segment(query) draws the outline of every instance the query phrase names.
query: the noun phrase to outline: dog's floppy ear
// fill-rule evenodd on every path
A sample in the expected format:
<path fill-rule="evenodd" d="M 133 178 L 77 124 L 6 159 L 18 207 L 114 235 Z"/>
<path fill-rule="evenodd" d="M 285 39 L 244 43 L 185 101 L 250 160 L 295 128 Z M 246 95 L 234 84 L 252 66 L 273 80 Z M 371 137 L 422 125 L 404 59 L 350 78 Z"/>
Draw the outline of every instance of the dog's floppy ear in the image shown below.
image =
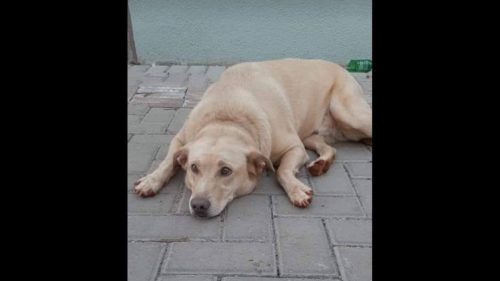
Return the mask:
<path fill-rule="evenodd" d="M 253 176 L 258 176 L 263 172 L 265 168 L 272 170 L 274 173 L 274 170 L 272 162 L 266 157 L 259 152 L 257 151 L 251 151 L 251 152 L 247 154 L 247 165 L 249 174 Z"/>
<path fill-rule="evenodd" d="M 179 166 L 186 170 L 186 166 L 188 158 L 188 149 L 185 147 L 183 147 L 174 153 L 173 160 L 174 167 L 177 166 Z"/>

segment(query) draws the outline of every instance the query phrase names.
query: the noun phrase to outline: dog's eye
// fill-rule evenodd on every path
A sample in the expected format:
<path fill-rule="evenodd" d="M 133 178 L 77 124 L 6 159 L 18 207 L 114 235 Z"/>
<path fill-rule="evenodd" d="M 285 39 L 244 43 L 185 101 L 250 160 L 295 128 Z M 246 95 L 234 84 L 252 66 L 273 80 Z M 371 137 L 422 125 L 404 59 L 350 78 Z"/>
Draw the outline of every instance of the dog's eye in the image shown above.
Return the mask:
<path fill-rule="evenodd" d="M 195 173 L 198 173 L 198 168 L 196 164 L 192 164 L 191 166 L 191 170 Z"/>
<path fill-rule="evenodd" d="M 232 172 L 232 170 L 227 167 L 223 167 L 220 172 L 221 175 L 223 176 L 227 176 L 231 174 Z"/>

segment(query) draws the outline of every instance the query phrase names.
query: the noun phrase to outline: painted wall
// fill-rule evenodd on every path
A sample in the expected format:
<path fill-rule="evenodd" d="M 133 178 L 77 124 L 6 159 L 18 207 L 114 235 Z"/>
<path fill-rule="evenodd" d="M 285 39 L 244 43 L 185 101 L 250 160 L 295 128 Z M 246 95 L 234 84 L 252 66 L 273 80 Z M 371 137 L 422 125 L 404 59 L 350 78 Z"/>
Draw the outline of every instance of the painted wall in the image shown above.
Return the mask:
<path fill-rule="evenodd" d="M 218 0 L 129 0 L 135 40 L 139 61 L 146 63 L 155 62 L 201 64 L 220 64 L 291 57 L 324 59 L 344 64 L 351 58 L 371 58 L 372 38 L 372 0 L 256 0 L 252 1 Z"/>

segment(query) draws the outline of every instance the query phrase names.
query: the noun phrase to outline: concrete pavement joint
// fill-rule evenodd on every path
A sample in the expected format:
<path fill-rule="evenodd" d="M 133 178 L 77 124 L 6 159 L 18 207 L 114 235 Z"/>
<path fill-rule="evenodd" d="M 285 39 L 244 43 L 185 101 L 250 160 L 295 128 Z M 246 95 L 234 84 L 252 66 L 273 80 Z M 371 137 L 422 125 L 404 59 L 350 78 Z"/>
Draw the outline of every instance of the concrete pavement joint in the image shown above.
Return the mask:
<path fill-rule="evenodd" d="M 269 196 L 269 200 L 271 211 L 271 218 L 272 236 L 272 240 L 274 248 L 275 259 L 275 263 L 277 275 L 279 278 L 280 274 L 280 265 L 279 260 L 277 236 L 278 236 L 276 224 L 275 219 L 275 212 L 273 200 L 273 196 Z"/>

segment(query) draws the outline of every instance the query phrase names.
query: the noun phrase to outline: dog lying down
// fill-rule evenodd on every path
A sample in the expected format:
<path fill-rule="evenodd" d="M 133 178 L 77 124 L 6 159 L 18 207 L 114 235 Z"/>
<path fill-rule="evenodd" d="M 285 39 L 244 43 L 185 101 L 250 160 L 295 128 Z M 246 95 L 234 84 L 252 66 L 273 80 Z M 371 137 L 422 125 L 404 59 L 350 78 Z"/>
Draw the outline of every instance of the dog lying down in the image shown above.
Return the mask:
<path fill-rule="evenodd" d="M 337 64 L 321 60 L 284 59 L 272 61 L 242 63 L 229 67 L 214 84 L 207 89 L 198 105 L 193 109 L 182 128 L 172 140 L 166 157 L 155 171 L 137 181 L 134 190 L 142 197 L 154 196 L 174 175 L 181 168 L 186 171 L 185 184 L 192 192 L 189 204 L 191 214 L 201 217 L 212 217 L 218 215 L 234 198 L 252 193 L 265 168 L 277 173 L 278 180 L 293 205 L 302 208 L 308 207 L 312 202 L 313 190 L 296 178 L 297 170 L 309 160 L 305 148 L 315 151 L 320 156 L 306 165 L 312 176 L 318 176 L 327 172 L 335 157 L 336 151 L 331 145 L 337 140 L 363 141 L 371 145 L 372 131 L 372 110 L 362 96 L 362 89 L 353 76 Z"/>

